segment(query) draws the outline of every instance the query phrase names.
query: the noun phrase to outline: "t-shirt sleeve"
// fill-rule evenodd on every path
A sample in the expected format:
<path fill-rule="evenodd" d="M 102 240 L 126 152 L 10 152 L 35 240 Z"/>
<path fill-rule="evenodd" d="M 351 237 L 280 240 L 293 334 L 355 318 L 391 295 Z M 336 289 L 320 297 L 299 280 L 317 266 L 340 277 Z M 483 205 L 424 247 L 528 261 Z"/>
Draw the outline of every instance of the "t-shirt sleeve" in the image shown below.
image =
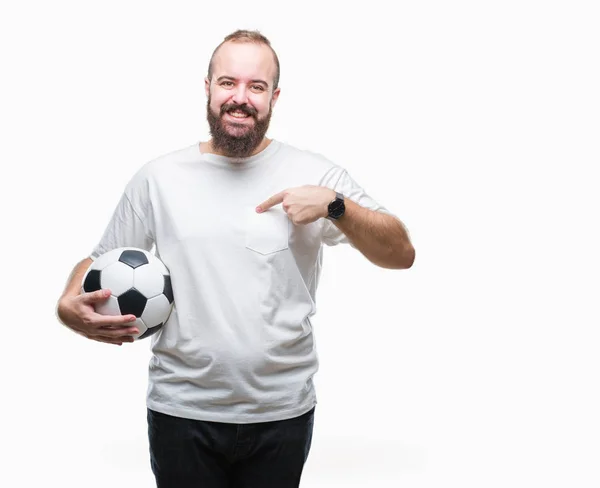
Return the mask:
<path fill-rule="evenodd" d="M 362 206 L 371 210 L 391 215 L 397 217 L 367 194 L 365 190 L 355 181 L 352 178 L 346 170 L 338 166 L 334 166 L 323 178 L 320 183 L 320 186 L 325 186 L 343 194 L 347 198 Z M 328 219 L 323 219 L 322 238 L 322 242 L 329 246 L 334 246 L 341 243 L 348 244 L 355 247 L 345 234 L 335 226 L 335 224 Z"/>
<path fill-rule="evenodd" d="M 90 257 L 95 259 L 106 252 L 119 247 L 135 247 L 150 251 L 154 243 L 153 233 L 150 227 L 149 203 L 147 185 L 139 172 L 128 184 L 117 205 L 100 240 L 91 252 Z"/>

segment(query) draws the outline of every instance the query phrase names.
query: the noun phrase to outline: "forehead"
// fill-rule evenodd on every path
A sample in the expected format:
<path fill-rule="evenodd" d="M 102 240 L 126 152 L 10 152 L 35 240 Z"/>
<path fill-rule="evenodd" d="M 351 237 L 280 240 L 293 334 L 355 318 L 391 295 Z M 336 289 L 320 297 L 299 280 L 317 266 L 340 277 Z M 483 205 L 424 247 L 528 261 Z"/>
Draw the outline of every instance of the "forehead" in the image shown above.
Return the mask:
<path fill-rule="evenodd" d="M 247 42 L 242 43 L 238 42 L 226 42 L 220 47 L 215 55 L 213 62 L 213 76 L 217 78 L 221 76 L 230 76 L 239 79 L 263 79 L 269 83 L 271 83 L 275 75 L 276 67 L 274 57 L 269 47 L 263 44 L 259 44 Z"/>

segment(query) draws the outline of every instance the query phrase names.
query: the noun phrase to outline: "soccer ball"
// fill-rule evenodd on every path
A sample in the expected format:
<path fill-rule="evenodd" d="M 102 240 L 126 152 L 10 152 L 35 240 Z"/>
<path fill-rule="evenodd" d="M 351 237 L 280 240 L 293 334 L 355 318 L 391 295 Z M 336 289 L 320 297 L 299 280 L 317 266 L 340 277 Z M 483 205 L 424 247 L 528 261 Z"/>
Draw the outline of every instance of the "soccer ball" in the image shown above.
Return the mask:
<path fill-rule="evenodd" d="M 144 250 L 131 247 L 122 247 L 107 252 L 95 259 L 86 272 L 82 281 L 82 292 L 92 292 L 102 289 L 111 289 L 111 295 L 106 301 L 95 305 L 96 312 L 103 315 L 135 315 L 137 321 L 127 324 L 138 328 L 139 333 L 131 337 L 137 340 L 148 337 L 161 329 L 169 317 L 173 307 L 174 300 L 169 271 L 159 258 Z"/>

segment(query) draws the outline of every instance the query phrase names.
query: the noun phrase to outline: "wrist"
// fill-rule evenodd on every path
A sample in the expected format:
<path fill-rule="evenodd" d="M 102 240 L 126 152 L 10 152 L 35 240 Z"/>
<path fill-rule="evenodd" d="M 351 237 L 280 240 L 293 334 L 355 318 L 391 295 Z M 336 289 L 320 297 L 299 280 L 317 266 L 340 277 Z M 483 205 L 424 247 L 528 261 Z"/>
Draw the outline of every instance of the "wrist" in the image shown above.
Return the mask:
<path fill-rule="evenodd" d="M 327 213 L 326 218 L 332 221 L 339 220 L 345 213 L 345 198 L 343 194 L 332 190 L 333 194 L 333 199 L 329 203 L 327 207 Z"/>

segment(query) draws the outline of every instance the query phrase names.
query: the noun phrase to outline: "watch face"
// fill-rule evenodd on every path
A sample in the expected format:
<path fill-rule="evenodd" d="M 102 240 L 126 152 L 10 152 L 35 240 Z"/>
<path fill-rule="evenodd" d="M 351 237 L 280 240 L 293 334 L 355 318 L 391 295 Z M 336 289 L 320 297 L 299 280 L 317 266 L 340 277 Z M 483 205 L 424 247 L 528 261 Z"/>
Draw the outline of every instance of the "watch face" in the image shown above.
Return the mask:
<path fill-rule="evenodd" d="M 338 218 L 342 215 L 343 215 L 345 208 L 344 201 L 342 200 L 334 200 L 336 201 L 330 203 L 328 208 L 329 212 L 329 215 L 333 218 Z"/>

